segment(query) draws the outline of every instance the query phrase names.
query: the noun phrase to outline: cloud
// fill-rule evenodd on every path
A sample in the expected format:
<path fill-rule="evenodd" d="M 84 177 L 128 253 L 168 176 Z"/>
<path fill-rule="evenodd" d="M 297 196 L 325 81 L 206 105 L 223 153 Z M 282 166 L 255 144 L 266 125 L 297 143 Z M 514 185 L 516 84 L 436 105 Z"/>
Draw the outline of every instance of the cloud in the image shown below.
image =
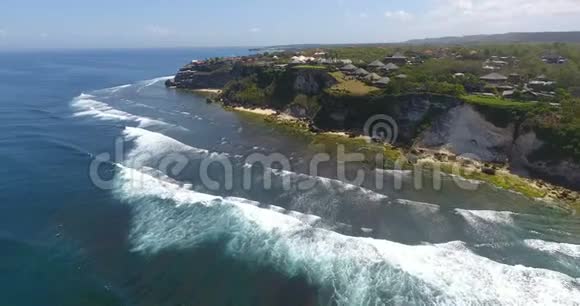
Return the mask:
<path fill-rule="evenodd" d="M 580 28 L 580 0 L 574 0 L 430 0 L 426 0 L 424 11 L 413 14 L 408 14 L 404 11 L 386 11 L 384 16 L 390 20 L 418 20 L 422 22 L 407 23 L 404 29 L 400 29 L 396 34 L 403 39 L 410 37 L 414 38 L 469 35 L 514 32 L 569 31 Z"/>
<path fill-rule="evenodd" d="M 364 19 L 368 18 L 368 14 L 364 12 L 361 12 L 359 15 L 359 17 Z"/>
<path fill-rule="evenodd" d="M 158 36 L 168 36 L 172 34 L 172 31 L 169 29 L 165 27 L 157 25 L 150 25 L 145 27 L 145 31 L 151 35 Z"/>
<path fill-rule="evenodd" d="M 403 21 L 405 21 L 410 19 L 414 16 L 409 13 L 403 10 L 400 10 L 396 11 L 386 11 L 384 14 L 386 18 L 391 19 L 395 19 Z"/>
<path fill-rule="evenodd" d="M 536 0 L 532 1 L 526 0 L 437 0 L 437 6 L 428 14 L 433 17 L 446 18 L 463 18 L 468 17 L 474 21 L 496 20 L 505 21 L 516 21 L 512 19 L 517 19 L 535 17 L 554 17 L 559 16 L 572 15 L 580 13 L 580 3 L 576 0 Z"/>
<path fill-rule="evenodd" d="M 258 27 L 253 27 L 255 28 L 251 28 L 249 31 L 252 33 L 256 33 L 261 32 L 261 29 Z"/>

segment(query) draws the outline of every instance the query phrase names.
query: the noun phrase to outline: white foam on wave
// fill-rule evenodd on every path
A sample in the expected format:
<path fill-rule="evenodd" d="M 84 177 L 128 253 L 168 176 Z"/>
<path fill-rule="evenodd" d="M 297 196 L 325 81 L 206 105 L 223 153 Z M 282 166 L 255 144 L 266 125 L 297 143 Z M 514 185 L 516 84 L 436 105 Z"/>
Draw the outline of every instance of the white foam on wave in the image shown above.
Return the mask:
<path fill-rule="evenodd" d="M 402 205 L 406 205 L 421 208 L 435 212 L 439 211 L 440 210 L 440 206 L 436 204 L 422 202 L 414 201 L 403 199 L 396 199 L 395 202 Z"/>
<path fill-rule="evenodd" d="M 145 81 L 139 82 L 140 87 L 137 90 L 137 92 L 140 92 L 146 88 L 156 84 L 162 81 L 165 81 L 174 78 L 174 76 L 163 76 L 165 77 L 160 77 Z"/>
<path fill-rule="evenodd" d="M 172 180 L 163 174 L 151 169 L 148 171 L 139 171 L 125 166 L 119 165 L 121 169 L 117 181 L 124 185 L 119 186 L 123 191 L 124 198 L 140 198 L 155 197 L 160 199 L 173 201 L 177 206 L 201 204 L 207 206 L 220 205 L 227 203 L 242 207 L 252 206 L 253 207 L 264 207 L 279 214 L 290 216 L 308 224 L 314 224 L 321 220 L 319 216 L 309 215 L 294 211 L 289 211 L 281 207 L 270 205 L 263 205 L 259 202 L 237 197 L 222 197 L 198 192 L 191 190 L 189 185 L 181 185 L 176 181 Z"/>
<path fill-rule="evenodd" d="M 468 223 L 473 224 L 479 224 L 483 221 L 489 223 L 505 225 L 513 225 L 513 212 L 502 211 L 480 210 L 471 210 L 455 209 L 455 211 L 465 219 Z"/>
<path fill-rule="evenodd" d="M 133 206 L 135 214 L 131 240 L 138 252 L 155 252 L 163 248 L 176 247 L 189 247 L 207 239 L 215 239 L 222 234 L 229 238 L 227 248 L 230 254 L 249 261 L 256 260 L 274 265 L 291 276 L 302 272 L 316 285 L 334 289 L 338 305 L 429 304 L 503 304 L 550 305 L 554 304 L 573 305 L 580 294 L 580 286 L 576 280 L 561 273 L 540 269 L 502 264 L 473 253 L 461 242 L 432 245 L 411 246 L 384 240 L 350 237 L 314 227 L 297 215 L 259 208 L 254 202 L 237 198 L 223 198 L 192 191 L 171 183 L 163 182 L 147 174 L 139 180 L 145 184 L 134 185 L 134 170 L 124 168 L 119 175 L 116 192 L 122 199 Z"/>
<path fill-rule="evenodd" d="M 123 85 L 117 86 L 111 88 L 105 89 L 110 93 L 115 93 L 125 88 L 128 88 L 132 86 L 132 84 L 127 84 Z"/>
<path fill-rule="evenodd" d="M 211 154 L 208 150 L 194 147 L 183 143 L 175 139 L 160 133 L 151 131 L 141 128 L 129 127 L 125 127 L 123 133 L 126 139 L 134 142 L 135 147 L 129 154 L 129 160 L 139 155 L 148 154 L 152 156 L 163 156 L 164 154 L 178 152 L 187 152 L 199 154 L 203 156 L 207 156 Z"/>
<path fill-rule="evenodd" d="M 349 191 L 353 191 L 361 193 L 367 200 L 374 201 L 380 201 L 389 199 L 388 195 L 381 194 L 366 188 L 349 183 L 336 179 L 327 178 L 325 177 L 315 176 L 284 170 L 276 170 L 272 169 L 275 175 L 282 177 L 288 176 L 298 180 L 315 180 L 317 185 L 320 187 L 323 187 L 327 189 L 337 189 L 336 191 L 340 192 Z"/>
<path fill-rule="evenodd" d="M 540 240 L 530 239 L 526 239 L 528 240 L 524 240 L 524 244 L 528 247 L 539 251 L 546 252 L 552 254 L 561 254 L 569 257 L 580 258 L 580 245 L 571 244 L 563 243 L 551 242 Z"/>
<path fill-rule="evenodd" d="M 130 121 L 138 123 L 138 127 L 164 126 L 162 127 L 176 127 L 176 126 L 162 121 L 143 116 L 139 116 L 113 108 L 108 104 L 94 99 L 93 95 L 82 94 L 72 101 L 71 105 L 75 112 L 72 116 L 79 117 L 93 117 L 101 120 L 114 121 Z M 182 129 L 181 127 L 177 127 Z"/>
<path fill-rule="evenodd" d="M 171 153 L 179 153 L 179 152 L 196 154 L 198 158 L 208 158 L 217 159 L 230 158 L 229 154 L 221 152 L 211 152 L 207 150 L 187 145 L 161 133 L 154 132 L 141 128 L 125 127 L 124 134 L 126 139 L 134 142 L 135 146 L 133 150 L 128 154 L 128 162 L 132 162 L 135 166 L 134 159 L 145 156 L 151 156 L 152 158 L 165 156 Z M 366 201 L 380 201 L 387 200 L 388 196 L 373 191 L 365 188 L 334 179 L 327 178 L 298 173 L 286 170 L 279 170 L 266 167 L 266 170 L 271 171 L 272 175 L 277 176 L 283 179 L 287 177 L 291 179 L 294 183 L 298 184 L 304 180 L 313 180 L 316 184 L 311 188 L 318 187 L 322 187 L 328 190 L 336 191 L 328 195 L 334 197 L 338 193 L 347 191 L 359 193 Z M 247 169 L 253 165 L 248 164 L 243 164 Z"/>

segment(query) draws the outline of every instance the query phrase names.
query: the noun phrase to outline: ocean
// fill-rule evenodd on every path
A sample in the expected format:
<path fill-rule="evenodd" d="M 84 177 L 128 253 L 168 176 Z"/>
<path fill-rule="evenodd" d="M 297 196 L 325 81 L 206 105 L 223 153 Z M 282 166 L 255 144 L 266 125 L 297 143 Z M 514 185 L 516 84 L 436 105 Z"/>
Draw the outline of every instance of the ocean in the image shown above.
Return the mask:
<path fill-rule="evenodd" d="M 580 220 L 517 194 L 480 183 L 444 176 L 439 189 L 428 179 L 419 189 L 408 171 L 374 171 L 366 165 L 352 163 L 345 170 L 350 179 L 362 168 L 370 178 L 357 185 L 339 176 L 332 153 L 314 174 L 309 166 L 322 149 L 311 137 L 300 135 L 255 116 L 224 109 L 193 93 L 164 88 L 164 81 L 192 59 L 249 54 L 244 48 L 208 48 L 196 49 L 0 52 L 0 305 L 156 305 L 499 305 L 580 305 Z M 279 156 L 278 162 L 252 167 L 252 161 Z M 378 173 L 385 183 L 379 187 L 376 183 Z M 462 183 L 476 186 L 462 189 Z"/>

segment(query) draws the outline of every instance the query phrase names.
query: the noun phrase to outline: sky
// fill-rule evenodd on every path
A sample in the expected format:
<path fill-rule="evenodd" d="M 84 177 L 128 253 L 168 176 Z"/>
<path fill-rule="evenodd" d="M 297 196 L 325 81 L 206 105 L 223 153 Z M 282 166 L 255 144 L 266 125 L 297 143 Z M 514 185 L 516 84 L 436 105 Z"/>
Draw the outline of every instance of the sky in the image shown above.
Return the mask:
<path fill-rule="evenodd" d="M 407 0 L 403 1 L 375 0 L 198 0 L 0 0 L 0 49 L 89 48 L 205 47 L 218 46 L 265 46 L 285 44 L 318 43 L 366 43 L 397 42 L 419 38 L 514 32 L 555 31 L 569 31 L 580 30 L 580 0 Z"/>

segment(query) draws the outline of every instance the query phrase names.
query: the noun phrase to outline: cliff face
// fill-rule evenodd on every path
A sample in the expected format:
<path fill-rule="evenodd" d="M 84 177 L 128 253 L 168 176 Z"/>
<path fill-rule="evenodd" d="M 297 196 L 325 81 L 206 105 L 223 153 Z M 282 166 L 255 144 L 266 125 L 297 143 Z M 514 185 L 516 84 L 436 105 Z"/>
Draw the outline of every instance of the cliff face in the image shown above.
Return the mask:
<path fill-rule="evenodd" d="M 429 95 L 425 95 L 411 94 L 413 95 L 393 96 L 359 97 L 340 97 L 325 95 L 321 100 L 321 109 L 314 119 L 314 123 L 319 127 L 323 129 L 335 130 L 338 129 L 350 131 L 356 133 L 362 133 L 365 125 L 370 118 L 379 114 L 390 116 L 396 121 L 398 130 L 398 135 L 397 139 L 399 143 L 410 144 L 422 128 L 432 120 L 430 119 L 443 113 L 455 106 L 459 105 L 460 101 L 451 97 L 433 97 Z"/>
<path fill-rule="evenodd" d="M 185 89 L 197 89 L 220 88 L 224 87 L 227 83 L 233 80 L 232 74 L 228 71 L 205 72 L 187 71 L 180 71 L 175 76 L 174 80 L 168 80 L 166 84 L 169 87 L 175 87 Z"/>
<path fill-rule="evenodd" d="M 547 180 L 576 190 L 580 190 L 580 164 L 569 158 L 561 160 L 550 160 L 545 158 L 539 157 L 535 153 L 542 149 L 545 145 L 545 141 L 541 140 L 533 130 L 529 130 L 520 134 L 515 138 L 511 153 L 511 158 L 510 163 L 516 171 L 522 171 L 524 175 L 533 175 L 541 177 Z"/>
<path fill-rule="evenodd" d="M 432 149 L 444 149 L 458 155 L 467 155 L 485 162 L 508 164 L 513 171 L 521 175 L 541 178 L 576 190 L 580 190 L 580 164 L 569 158 L 558 160 L 553 160 L 539 153 L 547 143 L 539 138 L 533 128 L 523 128 L 516 122 L 511 123 L 504 127 L 499 127 L 488 121 L 473 106 L 464 104 L 453 108 L 433 121 L 428 129 L 417 136 L 415 146 Z"/>
<path fill-rule="evenodd" d="M 323 92 L 323 90 L 332 86 L 336 84 L 336 80 L 326 73 L 326 71 L 308 70 L 301 70 L 299 69 L 294 72 L 292 77 L 290 77 L 294 79 L 293 85 L 293 89 L 296 93 L 308 95 L 317 95 Z"/>
<path fill-rule="evenodd" d="M 227 62 L 223 62 L 221 63 L 206 63 L 200 64 L 194 63 L 186 65 L 179 70 L 173 79 L 168 80 L 165 85 L 168 87 L 173 87 L 185 89 L 206 89 L 210 88 L 215 89 L 223 88 L 227 84 L 232 81 L 245 75 L 253 72 L 254 68 L 238 64 Z"/>
<path fill-rule="evenodd" d="M 546 141 L 539 138 L 532 128 L 522 128 L 519 122 L 515 121 L 503 126 L 490 122 L 479 109 L 454 98 L 423 95 L 406 95 L 397 97 L 379 97 L 359 99 L 351 98 L 336 98 L 328 97 L 323 100 L 322 109 L 314 119 L 314 123 L 321 128 L 334 130 L 338 129 L 360 133 L 367 119 L 376 114 L 385 114 L 391 116 L 397 123 L 399 131 L 398 143 L 410 145 L 415 148 L 419 148 L 448 151 L 457 155 L 462 155 L 485 162 L 507 164 L 514 172 L 522 175 L 539 178 L 580 191 L 580 164 L 571 158 L 552 160 L 538 153 L 545 148 Z"/>
<path fill-rule="evenodd" d="M 561 154 L 557 159 L 542 153 L 555 147 L 550 145 L 550 139 L 541 139 L 532 127 L 524 127 L 519 117 L 501 109 L 485 109 L 468 104 L 455 97 L 420 94 L 413 94 L 398 96 L 335 96 L 324 91 L 338 82 L 324 70 L 310 69 L 287 69 L 283 71 L 269 70 L 263 67 L 224 65 L 201 71 L 198 67 L 186 66 L 166 85 L 189 89 L 208 88 L 225 88 L 221 98 L 227 104 L 273 108 L 301 118 L 307 118 L 318 128 L 324 130 L 341 130 L 361 134 L 368 119 L 378 114 L 388 115 L 396 121 L 398 129 L 397 143 L 411 147 L 450 151 L 458 155 L 467 155 L 485 162 L 508 164 L 513 171 L 522 175 L 538 177 L 580 191 L 580 163 Z"/>
<path fill-rule="evenodd" d="M 510 124 L 504 128 L 498 127 L 488 121 L 470 105 L 465 104 L 453 108 L 432 123 L 430 128 L 418 135 L 415 146 L 436 149 L 444 149 L 456 154 L 469 154 L 484 162 L 506 163 L 509 159 L 512 145 L 514 141 L 515 123 Z"/>

